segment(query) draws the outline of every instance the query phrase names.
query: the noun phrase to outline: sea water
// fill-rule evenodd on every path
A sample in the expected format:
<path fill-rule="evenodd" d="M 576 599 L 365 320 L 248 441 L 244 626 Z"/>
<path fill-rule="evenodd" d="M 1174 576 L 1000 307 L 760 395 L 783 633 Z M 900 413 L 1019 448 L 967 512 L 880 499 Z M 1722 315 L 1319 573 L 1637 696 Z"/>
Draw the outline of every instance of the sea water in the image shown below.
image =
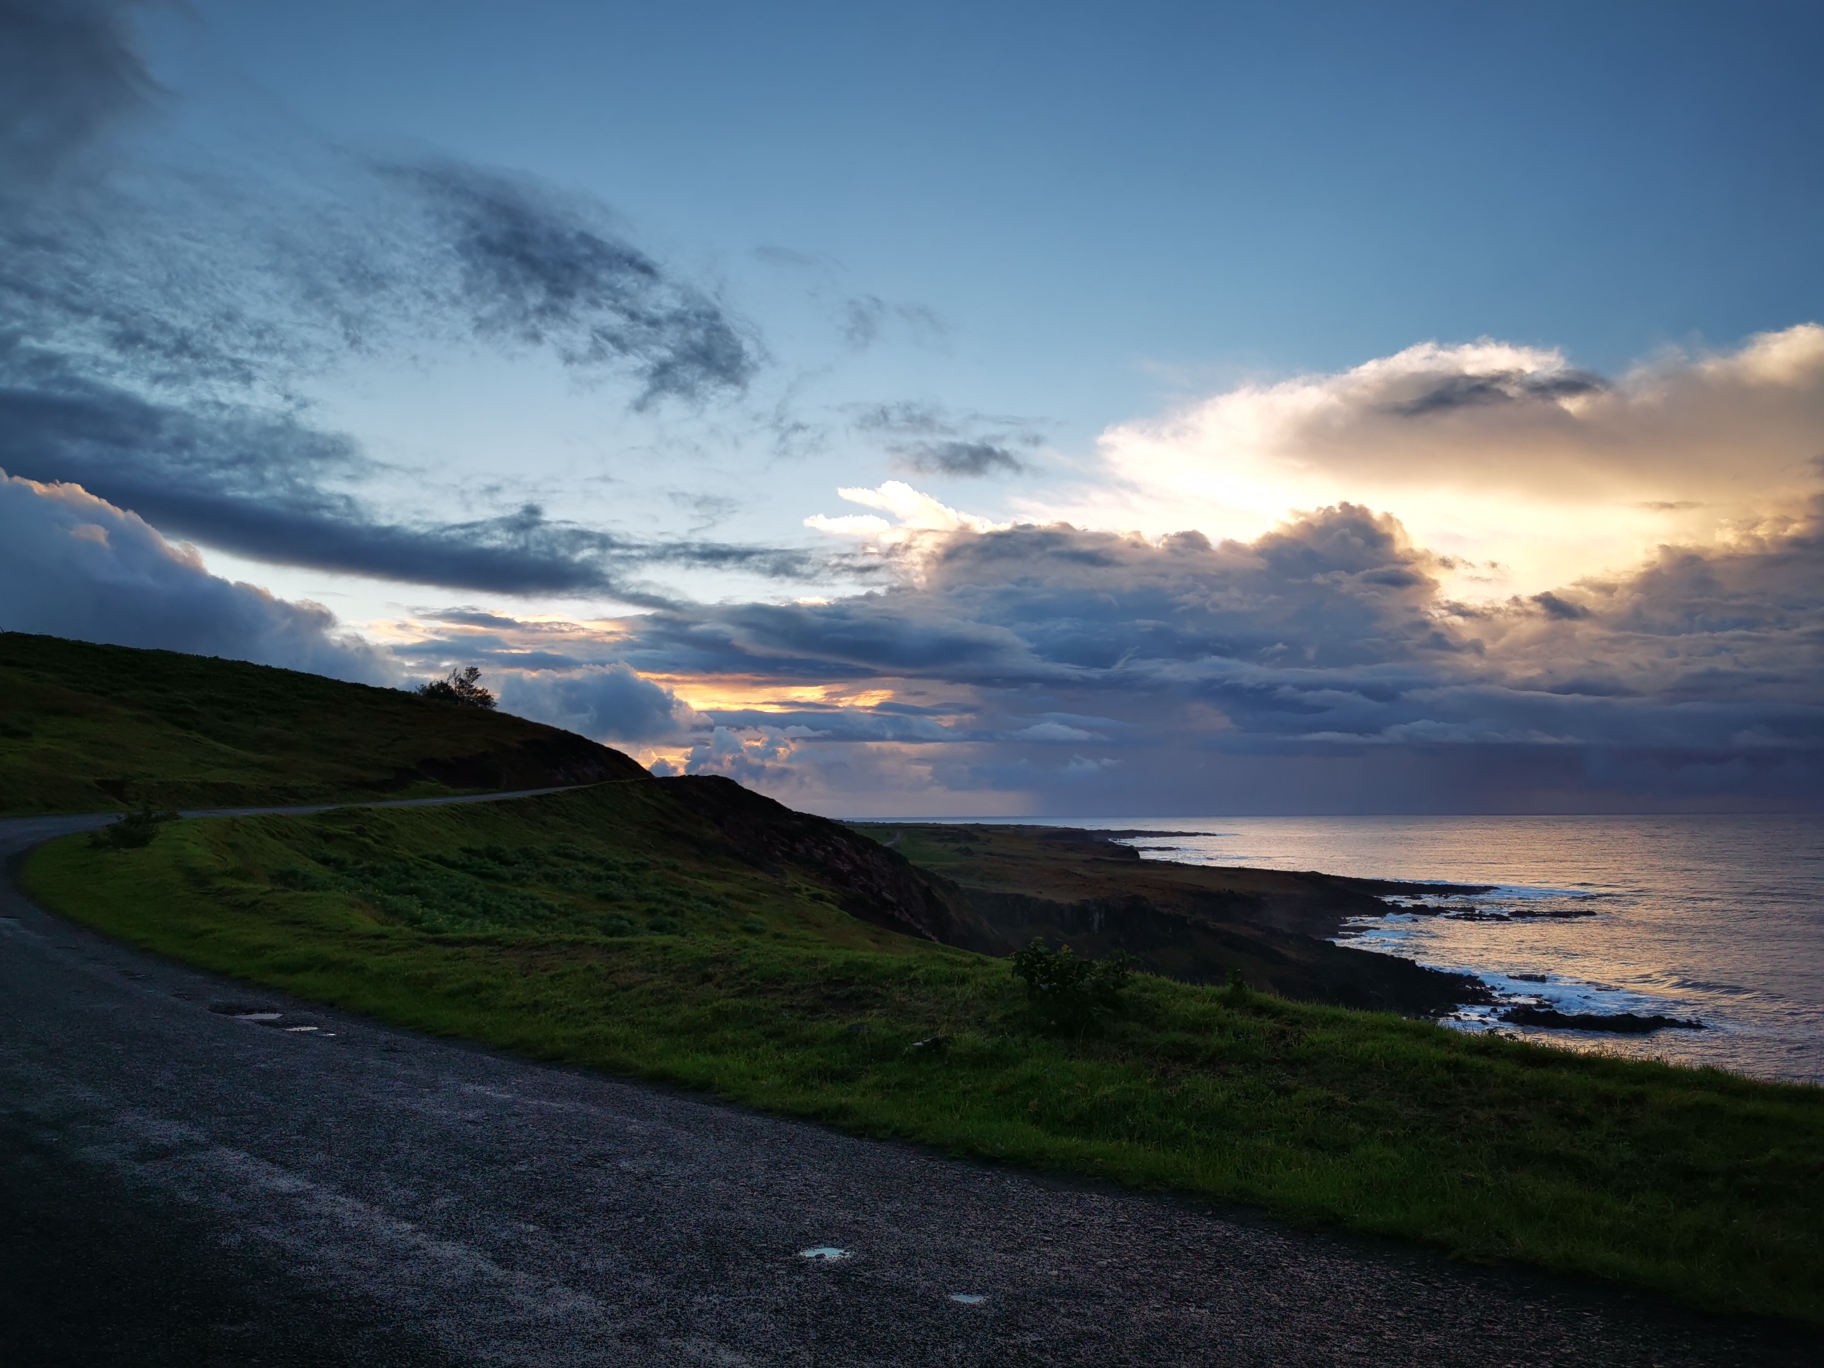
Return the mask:
<path fill-rule="evenodd" d="M 1464 1030 L 1497 1029 L 1572 1048 L 1718 1067 L 1753 1076 L 1824 1084 L 1824 817 L 1761 815 L 1640 817 L 1120 818 L 1030 818 L 1025 821 L 1080 828 L 1173 833 L 1119 838 L 1151 859 L 1294 870 L 1407 881 L 1491 885 L 1486 895 L 1421 900 L 1444 913 L 1414 914 L 1389 897 L 1386 913 L 1346 926 L 1341 942 L 1479 976 L 1507 1003 L 1535 1002 L 1565 1012 L 1631 1013 L 1701 1020 L 1703 1030 L 1666 1029 L 1640 1036 L 1521 1027 L 1498 1020 L 1499 1007 L 1462 1009 L 1448 1023 Z"/>

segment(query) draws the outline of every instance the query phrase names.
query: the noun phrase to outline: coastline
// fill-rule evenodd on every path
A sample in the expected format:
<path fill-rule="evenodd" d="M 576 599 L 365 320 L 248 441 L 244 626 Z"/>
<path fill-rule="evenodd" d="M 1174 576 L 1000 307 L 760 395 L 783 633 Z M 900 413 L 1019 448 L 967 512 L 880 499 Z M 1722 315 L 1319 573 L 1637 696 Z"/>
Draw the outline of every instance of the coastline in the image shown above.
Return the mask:
<path fill-rule="evenodd" d="M 1195 983 L 1222 981 L 1224 964 L 1238 958 L 1236 940 L 1252 931 L 1325 943 L 1354 955 L 1333 961 L 1323 980 L 1234 964 L 1246 979 L 1254 968 L 1262 986 L 1297 999 L 1382 1007 L 1472 1031 L 1490 1030 L 1575 1048 L 1651 1050 L 1669 1035 L 1728 1034 L 1728 1023 L 1679 1003 L 1550 972 L 1503 972 L 1498 952 L 1474 963 L 1431 961 L 1401 936 L 1402 922 L 1484 923 L 1567 922 L 1603 916 L 1603 896 L 1578 889 L 1547 890 L 1459 880 L 1380 877 L 1171 858 L 1208 833 L 1159 824 L 1055 826 L 1035 822 L 848 823 L 913 858 L 920 866 L 952 883 L 976 913 L 1010 939 L 1033 934 L 1095 956 L 1124 950 L 1144 968 Z M 1383 967 L 1389 961 L 1421 971 L 1392 986 Z M 1763 1069 L 1749 1075 L 1788 1078 L 1786 1073 Z"/>

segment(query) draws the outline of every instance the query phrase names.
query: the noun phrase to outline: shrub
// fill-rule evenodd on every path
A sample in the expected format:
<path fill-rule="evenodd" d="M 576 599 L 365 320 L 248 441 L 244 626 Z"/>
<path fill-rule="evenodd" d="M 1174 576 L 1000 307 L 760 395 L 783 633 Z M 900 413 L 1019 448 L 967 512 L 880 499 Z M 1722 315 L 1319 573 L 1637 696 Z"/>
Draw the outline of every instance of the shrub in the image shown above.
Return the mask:
<path fill-rule="evenodd" d="M 1024 982 L 1029 1003 L 1047 1029 L 1082 1033 L 1099 1025 L 1123 1008 L 1121 995 L 1131 971 L 1131 957 L 1121 950 L 1101 961 L 1078 959 L 1067 944 L 1054 952 L 1041 939 L 1035 938 L 1030 945 L 1011 956 L 1012 974 Z"/>
<path fill-rule="evenodd" d="M 178 814 L 173 812 L 156 812 L 148 806 L 95 831 L 90 837 L 90 846 L 101 849 L 121 850 L 142 848 L 149 845 L 156 835 L 159 824 L 177 819 Z"/>
<path fill-rule="evenodd" d="M 479 685 L 480 668 L 472 665 L 464 668 L 452 669 L 446 679 L 429 681 L 415 690 L 419 697 L 489 710 L 496 708 L 496 699 L 492 692 Z"/>

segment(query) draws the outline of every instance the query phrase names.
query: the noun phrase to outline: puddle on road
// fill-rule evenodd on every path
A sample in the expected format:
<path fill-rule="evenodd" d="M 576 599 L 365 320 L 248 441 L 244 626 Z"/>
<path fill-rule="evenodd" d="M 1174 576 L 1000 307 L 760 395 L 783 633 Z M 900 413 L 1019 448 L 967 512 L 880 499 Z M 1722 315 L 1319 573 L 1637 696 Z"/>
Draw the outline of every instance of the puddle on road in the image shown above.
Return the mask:
<path fill-rule="evenodd" d="M 236 1021 L 253 1023 L 287 1033 L 302 1034 L 318 1034 L 323 1038 L 334 1038 L 336 1033 L 323 1031 L 319 1025 L 303 1023 L 290 1025 L 281 1025 L 286 1013 L 267 1005 L 224 1002 L 210 1004 L 208 1010 L 213 1014 L 227 1016 Z"/>
<path fill-rule="evenodd" d="M 948 1299 L 964 1305 L 977 1305 L 984 1302 L 986 1297 L 982 1294 L 964 1293 L 949 1293 Z"/>
<path fill-rule="evenodd" d="M 828 1246 L 821 1246 L 799 1250 L 800 1257 L 815 1262 L 832 1262 L 851 1258 L 851 1252 L 843 1248 Z"/>

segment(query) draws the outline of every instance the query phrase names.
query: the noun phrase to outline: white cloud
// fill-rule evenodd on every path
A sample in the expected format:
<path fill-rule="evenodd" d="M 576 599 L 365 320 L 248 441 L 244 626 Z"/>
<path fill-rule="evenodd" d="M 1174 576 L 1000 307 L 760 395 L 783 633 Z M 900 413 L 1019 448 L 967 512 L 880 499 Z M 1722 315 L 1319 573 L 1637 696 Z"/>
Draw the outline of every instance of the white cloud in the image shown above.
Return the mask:
<path fill-rule="evenodd" d="M 877 514 L 828 516 L 819 513 L 804 519 L 804 526 L 829 534 L 861 537 L 864 550 L 877 554 L 931 543 L 959 531 L 985 532 L 1010 525 L 954 509 L 900 481 L 887 481 L 876 488 L 844 487 L 836 491 L 843 500 L 890 514 L 892 521 Z"/>
<path fill-rule="evenodd" d="M 1806 324 L 1752 338 L 1734 352 L 1700 357 L 1669 355 L 1611 382 L 1575 369 L 1560 352 L 1491 342 L 1454 346 L 1425 343 L 1342 372 L 1239 386 L 1164 416 L 1111 427 L 1100 439 L 1102 468 L 1095 485 L 1025 506 L 1027 517 L 1109 529 L 1135 528 L 1154 536 L 1191 526 L 1217 537 L 1253 538 L 1294 512 L 1346 500 L 1396 512 L 1417 542 L 1454 559 L 1451 592 L 1479 599 L 1531 592 L 1636 564 L 1665 542 L 1718 545 L 1789 513 L 1818 488 L 1824 441 L 1824 326 Z"/>

